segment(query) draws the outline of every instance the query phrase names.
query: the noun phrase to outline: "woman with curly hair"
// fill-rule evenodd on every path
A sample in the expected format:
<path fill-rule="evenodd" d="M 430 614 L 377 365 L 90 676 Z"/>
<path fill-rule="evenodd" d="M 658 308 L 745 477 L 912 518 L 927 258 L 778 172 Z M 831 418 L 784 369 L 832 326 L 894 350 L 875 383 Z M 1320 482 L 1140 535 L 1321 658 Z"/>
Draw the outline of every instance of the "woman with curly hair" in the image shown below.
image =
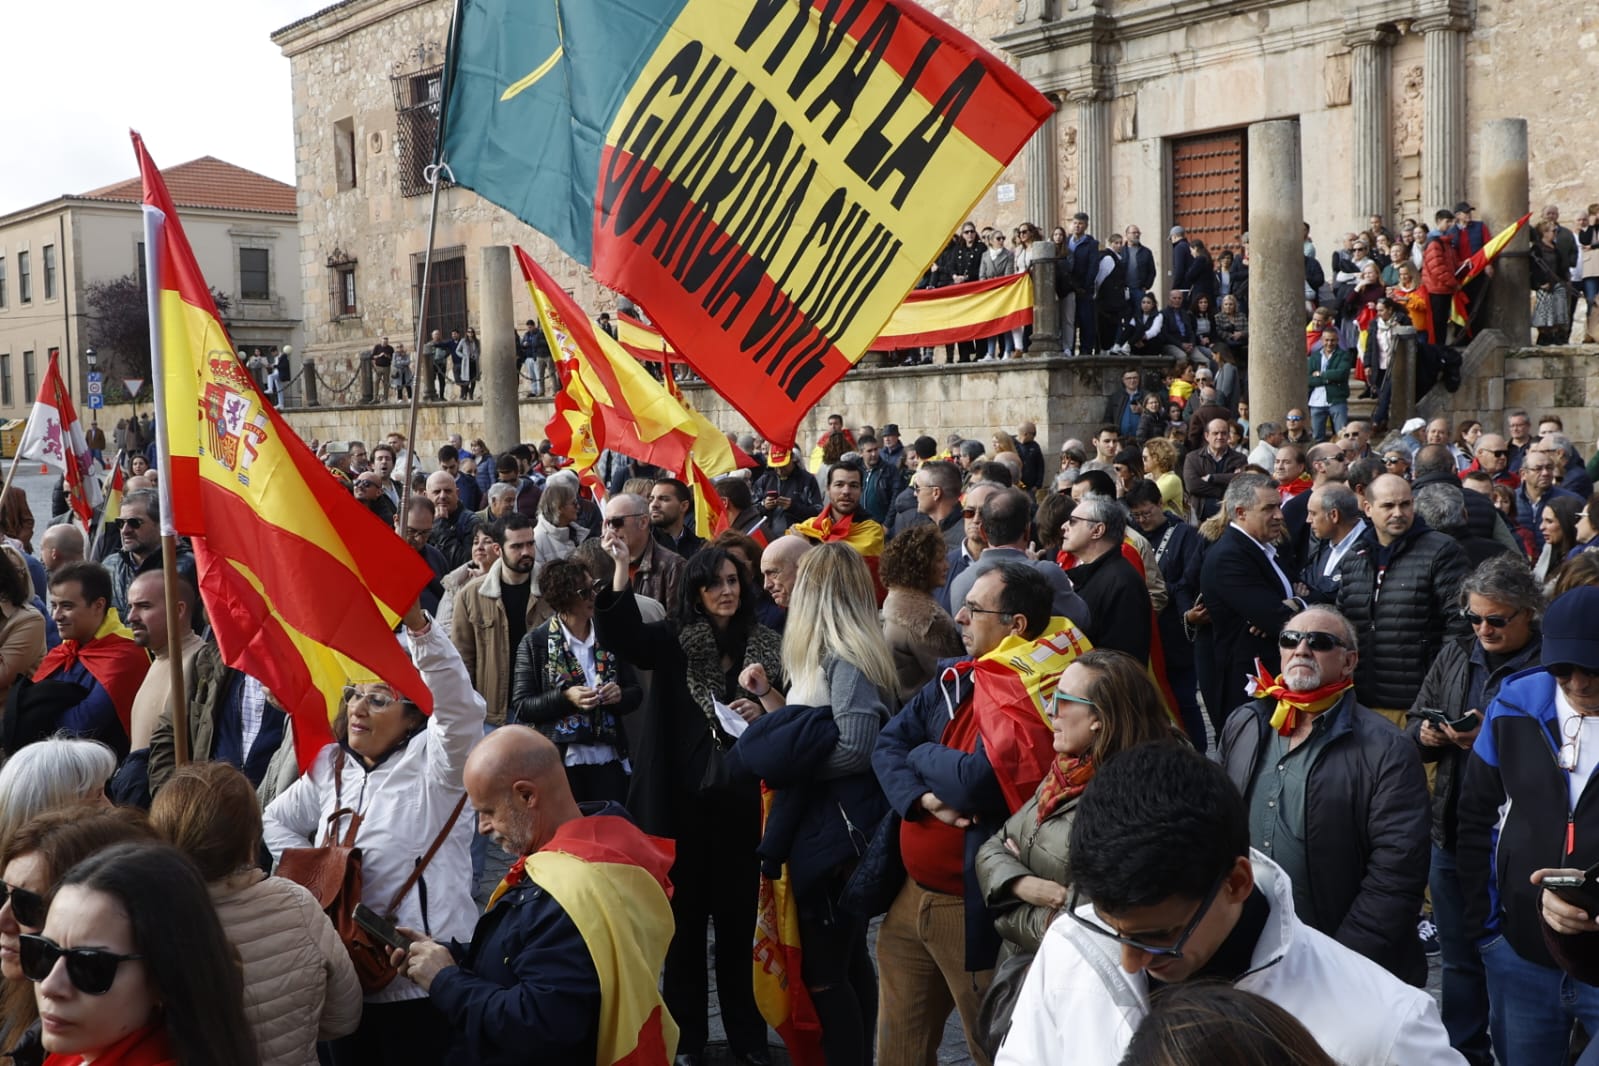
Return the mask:
<path fill-rule="evenodd" d="M 1154 481 L 1161 490 L 1162 504 L 1165 509 L 1179 515 L 1186 514 L 1184 487 L 1181 477 L 1174 471 L 1179 459 L 1178 449 L 1171 440 L 1163 437 L 1156 437 L 1145 442 L 1142 454 L 1145 477 Z"/>
<path fill-rule="evenodd" d="M 900 692 L 907 696 L 920 690 L 934 676 L 938 659 L 963 655 L 961 636 L 951 617 L 937 603 L 931 593 L 945 584 L 949 567 L 944 539 L 935 523 L 920 522 L 890 539 L 881 558 L 880 577 L 888 591 L 881 609 L 883 633 L 893 656 Z"/>
<path fill-rule="evenodd" d="M 575 559 L 558 559 L 547 564 L 541 577 L 541 596 L 555 614 L 544 624 L 528 631 L 517 648 L 511 686 L 510 720 L 537 728 L 559 748 L 574 798 L 580 802 L 605 800 L 624 803 L 629 783 L 621 718 L 639 707 L 643 694 L 633 669 L 597 639 L 593 626 L 596 580 L 586 566 Z"/>

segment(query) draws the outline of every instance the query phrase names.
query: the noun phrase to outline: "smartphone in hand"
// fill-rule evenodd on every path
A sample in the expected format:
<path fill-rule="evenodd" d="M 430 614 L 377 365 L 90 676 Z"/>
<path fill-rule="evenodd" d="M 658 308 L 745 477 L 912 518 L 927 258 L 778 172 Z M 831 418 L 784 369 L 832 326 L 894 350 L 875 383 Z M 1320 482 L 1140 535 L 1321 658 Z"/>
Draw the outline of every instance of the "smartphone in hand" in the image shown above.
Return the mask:
<path fill-rule="evenodd" d="M 352 913 L 353 920 L 366 932 L 381 943 L 396 950 L 407 951 L 413 942 L 398 931 L 393 922 L 383 917 L 363 903 L 357 903 Z"/>

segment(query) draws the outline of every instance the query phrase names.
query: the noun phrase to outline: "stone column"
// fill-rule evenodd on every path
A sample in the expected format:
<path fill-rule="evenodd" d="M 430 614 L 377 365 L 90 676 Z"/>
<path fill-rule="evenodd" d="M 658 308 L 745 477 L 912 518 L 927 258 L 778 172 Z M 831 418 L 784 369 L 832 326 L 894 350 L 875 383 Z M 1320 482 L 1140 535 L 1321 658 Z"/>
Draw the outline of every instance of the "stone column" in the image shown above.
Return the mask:
<path fill-rule="evenodd" d="M 1029 220 L 1043 229 L 1047 235 L 1057 213 L 1059 184 L 1057 170 L 1057 119 L 1053 112 L 1034 134 L 1026 146 L 1027 208 Z"/>
<path fill-rule="evenodd" d="M 1112 131 L 1111 103 L 1101 90 L 1091 89 L 1074 96 L 1078 106 L 1078 210 L 1085 212 L 1090 216 L 1090 233 L 1107 236 L 1116 223 L 1111 219 L 1110 162 Z"/>
<path fill-rule="evenodd" d="M 1299 123 L 1294 120 L 1278 120 L 1251 124 L 1248 133 L 1248 164 L 1250 255 L 1250 356 L 1247 375 L 1252 419 L 1278 421 L 1293 406 L 1303 407 L 1308 396 L 1304 330 L 1306 320 L 1304 286 L 1302 161 Z"/>
<path fill-rule="evenodd" d="M 1450 208 L 1465 194 L 1465 33 L 1455 20 L 1446 17 L 1436 22 L 1420 21 L 1415 28 L 1424 34 L 1425 51 L 1422 174 L 1422 209 L 1426 217 L 1440 208 Z"/>
<path fill-rule="evenodd" d="M 1506 118 L 1486 122 L 1479 136 L 1480 213 L 1494 229 L 1505 226 L 1527 212 L 1529 204 L 1528 127 L 1526 119 Z M 1494 261 L 1495 275 L 1482 290 L 1486 305 L 1479 326 L 1499 329 L 1512 347 L 1528 345 L 1531 341 L 1530 321 L 1528 241 L 1520 234 Z"/>
<path fill-rule="evenodd" d="M 1381 31 L 1374 31 L 1351 43 L 1351 102 L 1353 110 L 1354 216 L 1363 220 L 1371 214 L 1381 214 L 1386 218 L 1393 209 L 1391 190 L 1391 120 L 1389 100 L 1391 35 Z"/>
<path fill-rule="evenodd" d="M 1060 301 L 1056 296 L 1056 272 L 1062 262 L 1055 257 L 1065 251 L 1046 241 L 1034 243 L 1034 256 L 1029 267 L 1034 289 L 1034 313 L 1033 330 L 1026 353 L 1047 356 L 1061 355 Z"/>
<path fill-rule="evenodd" d="M 495 454 L 506 451 L 520 442 L 516 345 L 510 251 L 509 246 L 486 246 L 481 251 L 480 298 L 481 316 L 481 385 L 484 439 Z"/>

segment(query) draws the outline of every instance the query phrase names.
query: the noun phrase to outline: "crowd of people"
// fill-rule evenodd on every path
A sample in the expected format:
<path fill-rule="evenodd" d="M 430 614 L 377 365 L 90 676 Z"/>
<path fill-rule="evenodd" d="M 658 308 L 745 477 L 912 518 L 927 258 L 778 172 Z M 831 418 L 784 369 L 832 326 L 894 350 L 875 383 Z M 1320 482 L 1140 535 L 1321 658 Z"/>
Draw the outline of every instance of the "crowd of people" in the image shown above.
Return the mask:
<path fill-rule="evenodd" d="M 273 692 L 225 662 L 210 633 L 191 552 L 179 549 L 171 611 L 160 549 L 159 475 L 138 422 L 116 427 L 127 483 L 106 534 L 90 538 L 61 512 L 39 535 L 20 489 L 0 500 L 0 978 L 0 1047 L 22 1063 L 618 1063 L 624 1059 L 701 1066 L 713 1043 L 711 980 L 730 1055 L 743 1066 L 768 1066 L 772 1001 L 751 960 L 785 936 L 786 995 L 804 1000 L 813 1052 L 831 1066 L 929 1066 L 955 1014 L 974 1063 L 1035 1066 L 1070 1048 L 1087 1063 L 1460 1063 L 1529 1066 L 1599 1062 L 1599 823 L 1583 799 L 1599 756 L 1584 727 L 1599 714 L 1599 533 L 1592 470 L 1557 418 L 1510 410 L 1503 427 L 1411 419 L 1391 433 L 1351 413 L 1339 309 L 1319 306 L 1307 329 L 1307 403 L 1251 421 L 1245 351 L 1247 271 L 1240 254 L 1215 291 L 1170 293 L 1176 352 L 1126 367 L 1092 438 L 1062 441 L 1051 465 L 1033 423 L 936 437 L 831 417 L 807 451 L 733 438 L 755 463 L 714 483 L 726 518 L 709 540 L 697 533 L 694 490 L 669 472 L 612 452 L 582 481 L 547 442 L 492 451 L 484 440 L 312 442 L 321 461 L 371 516 L 354 540 L 400 536 L 432 576 L 395 631 L 432 696 L 427 714 L 387 678 L 353 677 L 337 698 L 336 741 L 306 759 Z M 1082 286 L 1068 293 L 1080 351 L 1118 328 Z M 423 367 L 471 396 L 476 354 Z M 176 721 L 173 679 L 181 655 L 187 721 Z M 1058 242 L 1069 251 L 1091 240 L 1080 217 Z M 1428 955 L 1439 956 L 1441 997 L 1427 994 Z"/>

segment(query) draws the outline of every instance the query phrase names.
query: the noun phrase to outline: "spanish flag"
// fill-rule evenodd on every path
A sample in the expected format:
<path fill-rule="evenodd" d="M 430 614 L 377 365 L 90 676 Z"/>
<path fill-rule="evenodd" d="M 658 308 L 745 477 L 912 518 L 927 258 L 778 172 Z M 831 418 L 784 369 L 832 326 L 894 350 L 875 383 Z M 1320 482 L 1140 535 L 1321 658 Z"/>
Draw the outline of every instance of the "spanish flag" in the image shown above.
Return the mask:
<path fill-rule="evenodd" d="M 972 208 L 1055 107 L 1010 66 L 912 0 L 689 0 L 473 1 L 460 8 L 446 57 L 441 146 L 456 181 L 543 231 L 602 283 L 644 305 L 674 347 L 772 443 L 791 447 L 803 415 L 857 362 Z"/>
<path fill-rule="evenodd" d="M 670 1066 L 675 1056 L 679 1030 L 659 993 L 658 982 L 675 926 L 669 900 L 672 888 L 668 877 L 675 851 L 674 842 L 645 834 L 624 816 L 600 813 L 565 822 L 541 850 L 518 861 L 491 899 L 490 907 L 524 874 L 557 901 L 583 937 L 601 985 L 601 1005 L 595 1066 Z M 530 1061 L 538 1059 L 537 1049 L 528 1049 Z"/>
<path fill-rule="evenodd" d="M 1461 286 L 1456 292 L 1452 301 L 1450 318 L 1452 322 L 1469 330 L 1469 300 L 1464 291 L 1466 284 L 1473 280 L 1487 268 L 1517 234 L 1527 225 L 1531 216 L 1529 212 L 1502 230 L 1484 244 L 1482 248 L 1462 262 L 1456 272 Z"/>
<path fill-rule="evenodd" d="M 142 177 L 158 447 L 166 471 L 160 480 L 164 533 L 188 535 L 194 549 L 201 595 L 225 663 L 258 679 L 293 718 L 297 752 L 303 768 L 331 738 L 330 722 L 348 680 L 382 679 L 429 713 L 432 696 L 392 631 L 433 575 L 421 557 L 336 482 L 277 411 L 260 394 L 251 375 L 237 360 L 160 175 L 137 132 L 131 135 Z"/>
<path fill-rule="evenodd" d="M 844 542 L 863 558 L 871 574 L 879 606 L 884 601 L 887 591 L 880 579 L 879 568 L 886 538 L 884 527 L 859 510 L 836 519 L 830 506 L 825 508 L 818 516 L 789 526 L 786 534 L 801 536 L 818 543 Z"/>
<path fill-rule="evenodd" d="M 554 450 L 572 459 L 572 468 L 581 475 L 592 467 L 606 449 L 673 471 L 695 493 L 697 533 L 708 537 L 724 509 L 709 480 L 751 461 L 733 448 L 726 436 L 653 377 L 615 340 L 598 328 L 546 273 L 518 246 L 517 256 L 563 385 L 555 400 L 555 412 L 545 429 Z"/>
<path fill-rule="evenodd" d="M 871 348 L 884 351 L 934 346 L 990 337 L 1020 326 L 1031 325 L 1033 318 L 1033 288 L 1030 274 L 1025 273 L 911 292 L 895 311 Z"/>
<path fill-rule="evenodd" d="M 646 362 L 662 363 L 674 360 L 680 362 L 684 361 L 659 330 L 631 316 L 618 312 L 612 319 L 618 334 L 616 338 L 623 348 L 640 360 Z"/>

